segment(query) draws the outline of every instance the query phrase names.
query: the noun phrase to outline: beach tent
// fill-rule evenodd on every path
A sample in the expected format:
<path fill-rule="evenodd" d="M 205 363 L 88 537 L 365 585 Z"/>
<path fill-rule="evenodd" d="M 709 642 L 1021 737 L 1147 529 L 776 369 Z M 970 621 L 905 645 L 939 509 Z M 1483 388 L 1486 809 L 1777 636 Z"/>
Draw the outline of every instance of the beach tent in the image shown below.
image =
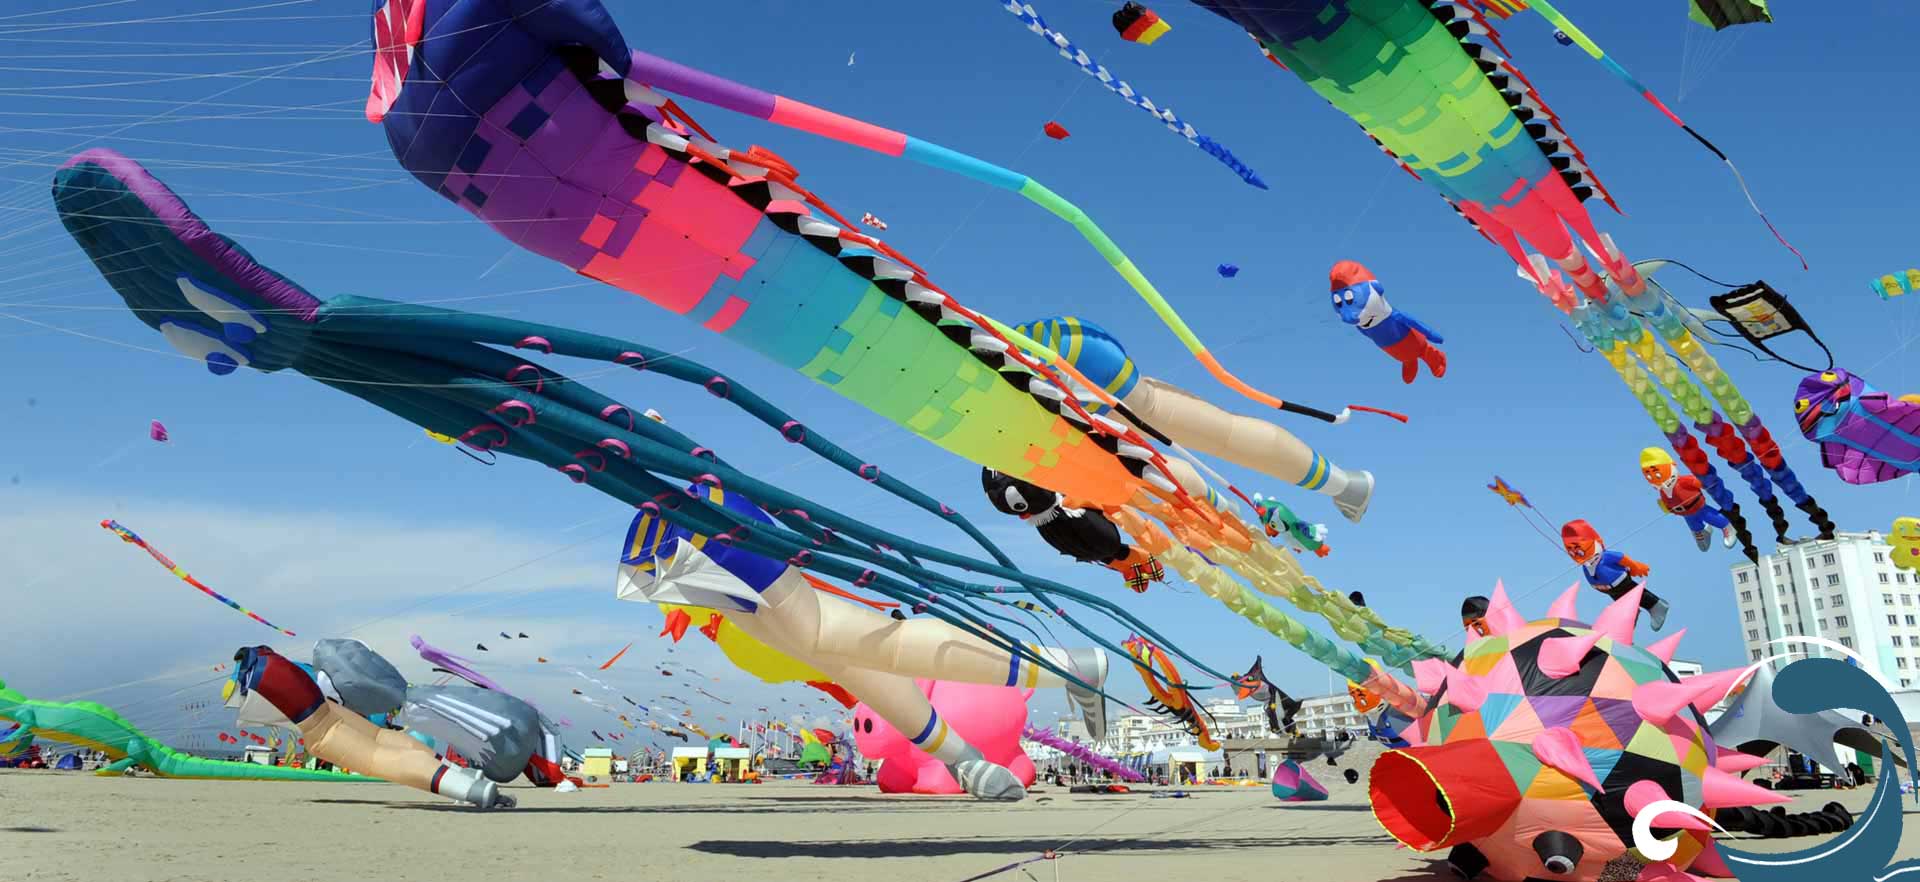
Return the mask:
<path fill-rule="evenodd" d="M 586 748 L 583 752 L 583 758 L 579 773 L 589 783 L 605 783 L 611 776 L 612 750 L 608 748 Z"/>
<path fill-rule="evenodd" d="M 702 746 L 690 746 L 673 748 L 672 759 L 675 780 L 687 780 L 702 779 L 706 776 L 708 769 L 709 748 Z"/>
<path fill-rule="evenodd" d="M 1206 782 L 1209 765 L 1209 753 L 1197 747 L 1176 747 L 1167 752 L 1170 768 L 1169 778 L 1171 783 L 1202 783 Z"/>
<path fill-rule="evenodd" d="M 751 751 L 745 748 L 735 747 L 717 747 L 712 750 L 714 776 L 736 782 L 747 781 L 751 766 Z"/>

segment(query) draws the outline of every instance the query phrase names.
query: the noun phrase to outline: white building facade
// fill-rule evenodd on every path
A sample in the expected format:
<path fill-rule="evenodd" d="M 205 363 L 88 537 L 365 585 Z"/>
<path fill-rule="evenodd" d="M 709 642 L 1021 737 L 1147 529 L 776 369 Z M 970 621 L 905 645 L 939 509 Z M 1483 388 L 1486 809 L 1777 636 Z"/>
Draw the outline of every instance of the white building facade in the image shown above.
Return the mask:
<path fill-rule="evenodd" d="M 1809 540 L 1785 546 L 1755 563 L 1742 562 L 1730 568 L 1741 632 L 1750 662 L 1796 647 L 1768 647 L 1769 641 L 1788 636 L 1820 637 L 1836 642 L 1875 664 L 1888 682 L 1911 688 L 1920 676 L 1920 577 L 1891 565 L 1887 543 L 1879 532 L 1841 532 L 1832 540 Z M 1825 656 L 1833 653 L 1807 646 L 1806 651 Z"/>

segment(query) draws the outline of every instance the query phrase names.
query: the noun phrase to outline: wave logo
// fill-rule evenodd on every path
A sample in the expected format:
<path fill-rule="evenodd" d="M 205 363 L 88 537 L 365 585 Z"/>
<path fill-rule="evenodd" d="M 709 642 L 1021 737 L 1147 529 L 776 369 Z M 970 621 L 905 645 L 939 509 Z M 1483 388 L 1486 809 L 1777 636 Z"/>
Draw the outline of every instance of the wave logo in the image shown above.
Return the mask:
<path fill-rule="evenodd" d="M 1892 863 L 1902 835 L 1903 823 L 1893 744 L 1881 742 L 1881 767 L 1873 797 L 1851 828 L 1831 840 L 1804 850 L 1778 854 L 1754 853 L 1723 847 L 1719 851 L 1727 866 L 1742 882 L 1800 882 L 1816 878 L 1837 882 L 1885 882 L 1898 877 L 1904 882 L 1920 882 L 1920 859 Z M 1886 723 L 1898 739 L 1915 792 L 1920 795 L 1920 774 L 1905 720 L 1884 681 L 1855 652 L 1820 638 L 1789 638 L 1784 641 L 1822 646 L 1849 659 L 1805 658 L 1787 664 L 1772 680 L 1772 704 L 1788 714 L 1810 715 L 1839 710 L 1867 713 Z M 1643 856 L 1659 862 L 1674 853 L 1675 842 L 1654 837 L 1651 829 L 1656 818 L 1664 814 L 1685 814 L 1720 829 L 1710 818 L 1684 803 L 1661 801 L 1644 806 L 1637 812 L 1633 829 L 1634 846 Z M 1787 658 L 1782 654 L 1755 664 L 1736 682 L 1741 682 L 1771 662 Z"/>

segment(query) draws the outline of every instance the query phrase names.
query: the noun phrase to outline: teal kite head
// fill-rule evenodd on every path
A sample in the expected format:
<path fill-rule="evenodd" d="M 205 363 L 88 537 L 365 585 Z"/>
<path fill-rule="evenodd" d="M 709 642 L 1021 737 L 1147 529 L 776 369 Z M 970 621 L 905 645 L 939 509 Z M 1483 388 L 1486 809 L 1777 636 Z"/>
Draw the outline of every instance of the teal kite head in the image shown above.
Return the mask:
<path fill-rule="evenodd" d="M 321 300 L 253 259 L 240 245 L 208 228 L 170 189 L 128 158 L 108 149 L 93 149 L 74 156 L 55 175 L 52 198 L 64 225 L 139 319 L 162 334 L 175 349 L 222 376 L 244 366 L 270 372 L 288 366 L 303 348 Z"/>

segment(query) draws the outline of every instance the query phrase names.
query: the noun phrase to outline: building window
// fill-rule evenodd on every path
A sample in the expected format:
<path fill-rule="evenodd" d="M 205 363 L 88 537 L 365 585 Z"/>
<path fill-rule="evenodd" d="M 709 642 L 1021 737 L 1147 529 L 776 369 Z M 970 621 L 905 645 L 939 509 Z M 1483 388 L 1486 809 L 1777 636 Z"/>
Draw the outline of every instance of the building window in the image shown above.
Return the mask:
<path fill-rule="evenodd" d="M 1899 573 L 1895 573 L 1895 578 L 1897 583 L 1905 584 L 1907 581 L 1907 575 L 1903 572 Z"/>
<path fill-rule="evenodd" d="M 1815 597 L 1813 601 L 1814 607 L 1817 610 L 1821 610 L 1825 608 L 1823 599 Z"/>
<path fill-rule="evenodd" d="M 1759 661 L 1762 656 L 1762 651 L 1758 649 L 1753 649 L 1751 653 L 1752 660 Z"/>
<path fill-rule="evenodd" d="M 1828 630 L 1828 620 L 1824 619 L 1818 619 L 1818 629 L 1823 632 Z"/>
<path fill-rule="evenodd" d="M 1883 572 L 1878 574 L 1880 583 L 1885 584 L 1890 581 L 1889 574 Z M 1891 603 L 1891 599 L 1887 602 Z"/>
<path fill-rule="evenodd" d="M 1843 647 L 1852 648 L 1853 645 L 1852 638 L 1843 636 L 1839 638 L 1839 642 Z"/>
<path fill-rule="evenodd" d="M 1748 629 L 1748 639 L 1751 641 L 1756 641 L 1760 638 L 1757 629 Z"/>
<path fill-rule="evenodd" d="M 1913 606 L 1913 597 L 1909 594 L 1903 594 L 1901 597 L 1903 606 Z"/>
<path fill-rule="evenodd" d="M 1778 576 L 1782 574 L 1782 565 L 1777 563 L 1773 565 L 1773 575 Z"/>
<path fill-rule="evenodd" d="M 1791 614 L 1787 604 L 1780 604 L 1780 613 L 1783 617 Z"/>
<path fill-rule="evenodd" d="M 1819 588 L 1819 582 L 1817 578 L 1809 578 L 1809 584 L 1810 588 L 1815 589 Z M 1794 590 L 1790 588 L 1789 591 Z"/>
<path fill-rule="evenodd" d="M 1832 553 L 1825 553 L 1822 557 L 1822 564 L 1828 566 L 1833 566 L 1835 563 L 1835 555 Z"/>
<path fill-rule="evenodd" d="M 1891 638 L 1892 645 L 1898 647 L 1903 645 L 1903 637 L 1896 635 Z"/>
<path fill-rule="evenodd" d="M 1748 603 L 1752 602 L 1752 591 L 1741 591 L 1741 603 Z"/>
<path fill-rule="evenodd" d="M 1906 669 L 1910 666 L 1907 658 L 1896 658 L 1896 666 L 1901 669 Z"/>
<path fill-rule="evenodd" d="M 1887 616 L 1890 625 L 1898 625 L 1899 623 L 1897 615 L 1891 615 L 1891 614 Z"/>
<path fill-rule="evenodd" d="M 1837 628 L 1845 628 L 1849 627 L 1848 617 L 1844 616 L 1837 616 L 1835 620 Z"/>
<path fill-rule="evenodd" d="M 1885 606 L 1892 606 L 1894 603 L 1894 596 L 1891 594 L 1883 594 L 1883 602 Z"/>
<path fill-rule="evenodd" d="M 1845 607 L 1844 596 L 1837 595 L 1830 598 L 1830 606 L 1835 609 Z"/>
<path fill-rule="evenodd" d="M 1837 574 L 1829 574 L 1827 577 L 1827 585 L 1831 587 L 1840 585 L 1840 576 Z"/>
<path fill-rule="evenodd" d="M 1905 615 L 1905 624 L 1910 625 L 1915 625 L 1916 623 L 1914 615 Z"/>
<path fill-rule="evenodd" d="M 1737 582 L 1743 584 L 1749 581 L 1749 572 L 1745 571 L 1740 571 L 1737 576 Z"/>
<path fill-rule="evenodd" d="M 1876 551 L 1873 556 L 1876 563 L 1883 563 L 1885 559 L 1883 552 Z"/>
<path fill-rule="evenodd" d="M 1744 613 L 1745 621 L 1750 623 L 1755 621 L 1755 611 L 1751 610 L 1746 610 Z"/>

